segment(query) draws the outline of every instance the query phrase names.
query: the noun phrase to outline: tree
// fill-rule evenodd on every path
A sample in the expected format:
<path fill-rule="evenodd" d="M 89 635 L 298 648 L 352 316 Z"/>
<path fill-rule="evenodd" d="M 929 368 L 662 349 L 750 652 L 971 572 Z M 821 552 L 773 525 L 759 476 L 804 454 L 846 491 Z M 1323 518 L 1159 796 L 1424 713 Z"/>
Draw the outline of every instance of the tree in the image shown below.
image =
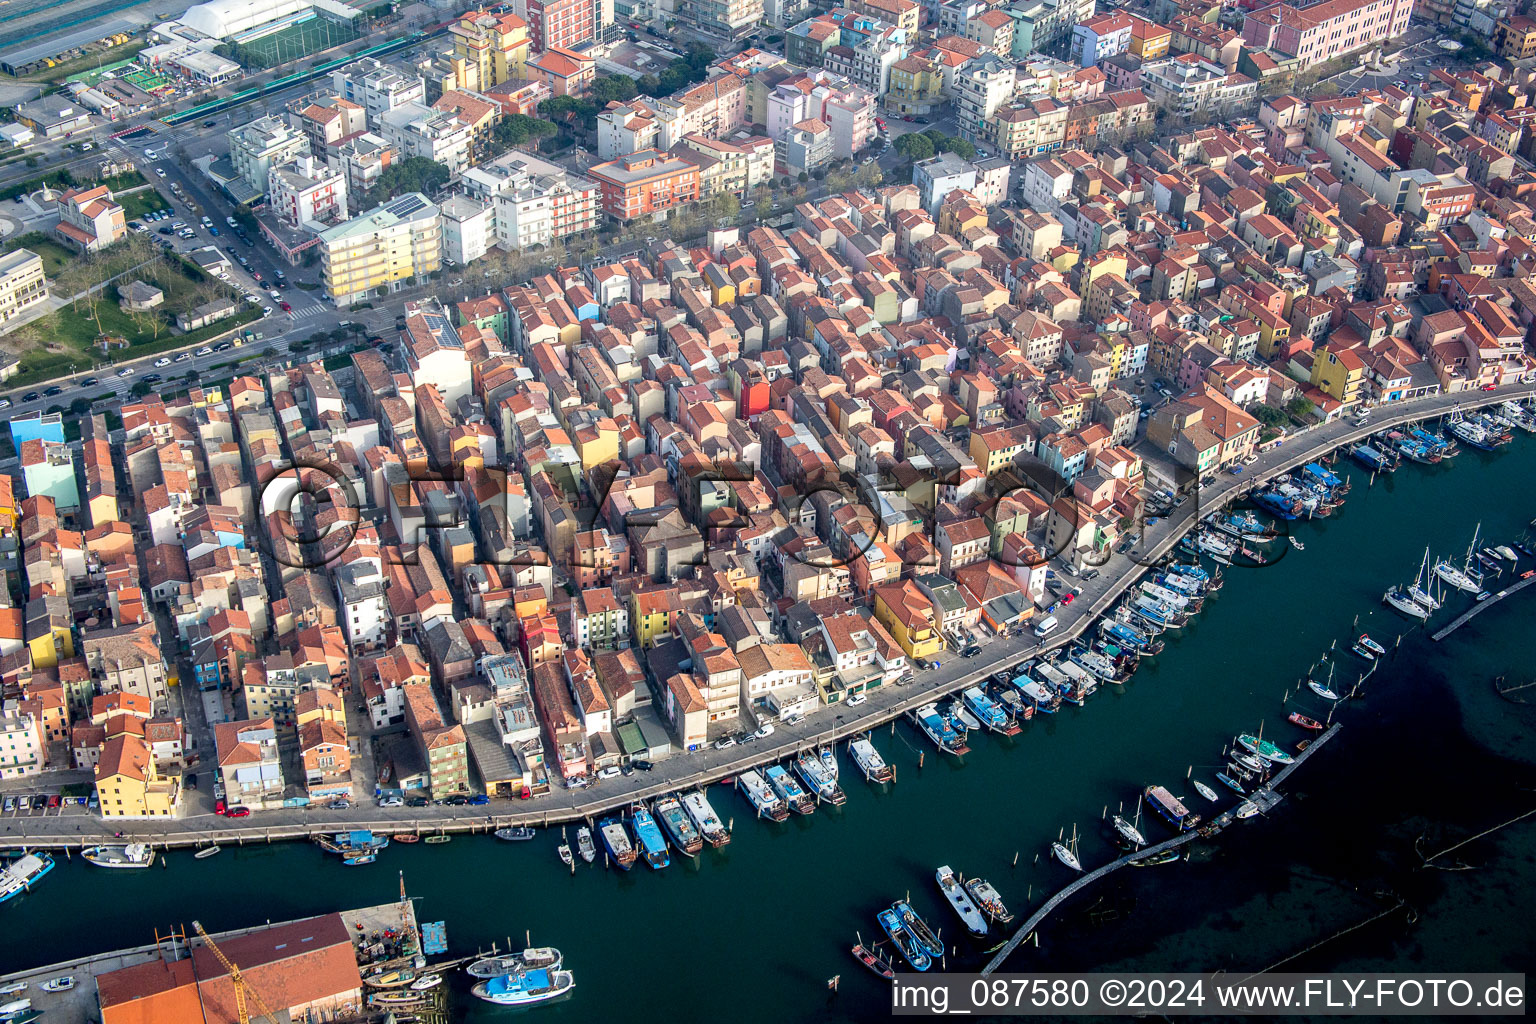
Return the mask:
<path fill-rule="evenodd" d="M 880 186 L 884 180 L 882 171 L 876 162 L 861 166 L 854 174 L 854 183 L 863 188 L 874 188 Z"/>
<path fill-rule="evenodd" d="M 634 98 L 638 92 L 636 80 L 623 75 L 605 75 L 595 79 L 590 90 L 591 99 L 602 108 L 610 101 L 626 102 Z"/>
<path fill-rule="evenodd" d="M 658 93 L 660 86 L 659 80 L 656 75 L 647 73 L 641 76 L 636 82 L 637 93 L 643 95 L 650 96 L 654 96 Z"/>
<path fill-rule="evenodd" d="M 1311 415 L 1315 409 L 1314 403 L 1304 397 L 1298 396 L 1290 401 L 1285 408 L 1295 419 L 1303 419 Z"/>
<path fill-rule="evenodd" d="M 804 170 L 797 175 L 798 180 L 802 185 L 808 182 L 809 176 Z"/>
<path fill-rule="evenodd" d="M 971 159 L 975 157 L 977 152 L 976 148 L 970 141 L 960 138 L 950 138 L 945 140 L 942 149 L 955 154 L 965 159 Z"/>
<path fill-rule="evenodd" d="M 1257 404 L 1250 411 L 1255 418 L 1267 426 L 1275 427 L 1285 424 L 1288 419 L 1283 411 L 1275 407 L 1262 404 Z"/>
<path fill-rule="evenodd" d="M 555 134 L 558 129 L 553 123 L 521 114 L 513 114 L 503 119 L 494 129 L 493 136 L 496 141 L 506 146 L 519 146 L 542 137 Z"/>
<path fill-rule="evenodd" d="M 924 133 L 912 133 L 901 136 L 895 143 L 895 150 L 909 160 L 915 162 L 929 158 L 934 155 L 935 149 L 933 142 Z"/>
<path fill-rule="evenodd" d="M 436 161 L 422 157 L 409 157 L 404 160 L 391 164 L 381 175 L 369 195 L 373 204 L 378 205 L 401 193 L 418 192 L 431 195 L 441 188 L 448 180 L 450 173 L 447 167 Z"/>
<path fill-rule="evenodd" d="M 726 191 L 716 196 L 712 202 L 715 216 L 720 220 L 729 221 L 734 221 L 739 217 L 740 209 L 740 203 L 736 196 Z"/>

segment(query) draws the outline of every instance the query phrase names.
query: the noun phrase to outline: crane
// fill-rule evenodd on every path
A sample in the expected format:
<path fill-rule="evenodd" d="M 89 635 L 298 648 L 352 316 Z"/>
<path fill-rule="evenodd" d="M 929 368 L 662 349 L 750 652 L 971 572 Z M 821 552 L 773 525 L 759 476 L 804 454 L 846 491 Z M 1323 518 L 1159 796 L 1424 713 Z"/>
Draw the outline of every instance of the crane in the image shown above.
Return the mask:
<path fill-rule="evenodd" d="M 245 981 L 238 966 L 232 962 L 216 944 L 200 923 L 195 920 L 191 923 L 197 933 L 204 941 L 226 971 L 228 971 L 235 995 L 237 1016 L 239 1024 L 250 1024 L 251 1018 L 246 1004 L 247 994 L 253 999 L 268 1024 L 278 1024 L 277 1020 L 258 992 L 253 989 L 247 990 Z"/>

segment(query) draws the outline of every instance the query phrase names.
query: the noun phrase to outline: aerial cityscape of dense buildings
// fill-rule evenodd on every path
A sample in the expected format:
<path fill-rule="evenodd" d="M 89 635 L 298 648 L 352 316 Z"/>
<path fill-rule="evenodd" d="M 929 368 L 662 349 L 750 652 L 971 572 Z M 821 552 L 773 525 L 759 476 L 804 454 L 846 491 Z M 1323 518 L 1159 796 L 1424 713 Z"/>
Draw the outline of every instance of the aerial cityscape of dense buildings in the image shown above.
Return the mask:
<path fill-rule="evenodd" d="M 439 15 L 402 46 L 326 65 L 259 98 L 237 96 L 263 42 L 315 24 L 366 42 L 370 14 L 334 0 L 209 1 L 149 30 L 132 67 L 19 104 L 4 145 L 76 171 L 14 194 L 25 227 L 0 254 L 0 331 L 10 336 L 7 438 L 0 439 L 0 557 L 10 588 L 0 615 L 0 779 L 51 792 L 66 772 L 106 829 L 319 807 L 505 801 L 615 785 L 638 762 L 663 768 L 815 716 L 827 721 L 993 644 L 1050 633 L 1075 584 L 1141 536 L 1153 496 L 1186 493 L 1315 431 L 1411 403 L 1535 381 L 1536 23 L 1515 4 L 1157 0 L 1098 8 L 1093 0 L 868 0 L 830 9 L 781 0 L 533 0 Z M 32 362 L 50 343 L 37 326 L 90 322 L 88 361 Z M 63 287 L 69 263 L 138 254 L 99 287 Z M 0 57 L 8 72 L 35 70 L 59 56 L 32 42 Z M 112 148 L 112 170 L 84 181 L 80 141 Z"/>

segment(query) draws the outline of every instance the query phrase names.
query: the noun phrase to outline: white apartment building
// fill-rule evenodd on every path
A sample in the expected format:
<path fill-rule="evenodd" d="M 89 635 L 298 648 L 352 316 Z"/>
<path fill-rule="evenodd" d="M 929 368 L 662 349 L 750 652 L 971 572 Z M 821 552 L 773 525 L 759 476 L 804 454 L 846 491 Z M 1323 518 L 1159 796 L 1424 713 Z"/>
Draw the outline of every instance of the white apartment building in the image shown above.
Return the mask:
<path fill-rule="evenodd" d="M 492 162 L 469 169 L 463 174 L 462 183 L 468 195 L 493 207 L 494 244 L 507 251 L 517 251 L 594 228 L 598 221 L 599 192 L 596 183 L 571 173 L 564 168 L 519 151 L 513 151 Z"/>
<path fill-rule="evenodd" d="M 317 228 L 346 219 L 348 214 L 346 178 L 340 170 L 332 169 L 322 161 L 306 154 L 293 162 L 271 168 L 268 181 L 268 205 L 280 223 L 290 228 L 309 227 Z"/>
<path fill-rule="evenodd" d="M 1183 117 L 1205 114 L 1221 115 L 1253 106 L 1257 99 L 1257 82 L 1243 74 L 1228 74 L 1224 68 L 1195 54 L 1182 54 L 1175 57 L 1147 62 L 1141 68 L 1141 88 L 1151 103 Z"/>
<path fill-rule="evenodd" d="M 319 233 L 323 278 L 328 298 L 339 307 L 366 300 L 377 287 L 397 291 L 410 277 L 428 275 L 439 268 L 441 256 L 441 215 L 438 207 L 420 193 L 407 193 L 344 223 Z"/>
<path fill-rule="evenodd" d="M 337 95 L 363 107 L 369 127 L 378 130 L 382 116 L 387 112 L 408 103 L 422 103 L 425 99 L 425 85 L 421 76 L 409 73 L 370 57 L 361 59 L 331 72 L 331 86 Z"/>
<path fill-rule="evenodd" d="M 308 139 L 278 116 L 266 116 L 231 130 L 228 134 L 230 160 L 238 176 L 258 194 L 264 194 L 268 187 L 270 168 L 310 154 Z"/>
<path fill-rule="evenodd" d="M 829 71 L 843 76 L 880 97 L 889 90 L 891 66 L 911 53 L 911 39 L 907 30 L 894 26 L 884 26 L 871 33 L 852 47 L 833 47 L 825 56 L 823 66 Z"/>
<path fill-rule="evenodd" d="M 338 613 L 351 650 L 355 652 L 361 649 L 382 646 L 388 637 L 389 614 L 385 596 L 385 584 L 379 568 L 372 560 L 361 559 L 335 567 L 334 574 L 338 597 Z"/>
<path fill-rule="evenodd" d="M 365 132 L 341 144 L 337 152 L 337 160 L 346 182 L 350 213 L 356 214 L 366 207 L 367 195 L 395 158 L 395 149 L 388 140 L 372 132 Z"/>
<path fill-rule="evenodd" d="M 4 328 L 47 301 L 49 292 L 41 258 L 38 254 L 25 249 L 19 249 L 0 257 L 0 328 Z"/>
<path fill-rule="evenodd" d="M 7 702 L 7 706 L 0 715 L 0 780 L 20 778 L 41 772 L 43 765 L 42 730 L 34 715 L 19 711 L 14 702 Z"/>
<path fill-rule="evenodd" d="M 642 103 L 613 106 L 599 114 L 597 120 L 598 142 L 598 158 L 605 162 L 646 149 L 656 148 L 660 129 L 655 114 Z"/>
<path fill-rule="evenodd" d="M 453 195 L 441 204 L 443 257 L 446 264 L 464 266 L 481 257 L 496 243 L 494 213 L 492 205 L 464 195 Z"/>
<path fill-rule="evenodd" d="M 439 111 L 418 102 L 408 102 L 381 114 L 379 127 L 384 137 L 391 143 L 401 158 L 422 157 L 443 164 L 454 176 L 463 172 L 470 164 L 473 128 L 451 112 Z"/>
<path fill-rule="evenodd" d="M 767 106 L 767 127 L 781 158 L 786 156 L 789 137 L 797 126 L 808 120 L 820 120 L 832 130 L 831 158 L 849 157 L 867 146 L 875 130 L 875 98 L 873 94 L 845 78 L 822 69 L 816 69 L 782 80 L 769 96 Z"/>
<path fill-rule="evenodd" d="M 1013 97 L 1017 83 L 1015 66 L 994 56 L 972 59 L 955 73 L 955 104 L 961 137 L 973 142 L 982 142 L 988 138 L 987 124 L 995 112 Z"/>

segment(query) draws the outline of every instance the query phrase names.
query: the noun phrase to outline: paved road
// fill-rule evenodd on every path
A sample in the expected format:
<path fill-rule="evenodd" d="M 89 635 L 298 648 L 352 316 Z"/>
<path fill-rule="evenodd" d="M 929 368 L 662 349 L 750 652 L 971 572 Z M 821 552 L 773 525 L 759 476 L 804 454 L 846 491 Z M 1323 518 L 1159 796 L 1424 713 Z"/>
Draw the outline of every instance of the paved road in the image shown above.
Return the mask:
<path fill-rule="evenodd" d="M 1368 427 L 1342 421 L 1317 427 L 1264 454 L 1240 476 L 1221 473 L 1215 483 L 1146 531 L 1134 555 L 1113 554 L 1095 580 L 1082 581 L 1082 596 L 1056 612 L 1062 630 L 1042 646 L 1030 635 L 993 640 L 975 659 L 945 658 L 937 668 L 921 672 L 913 683 L 879 688 L 858 711 L 826 709 L 793 726 L 779 724 L 771 739 L 720 750 L 709 749 L 668 759 L 652 771 L 601 782 L 582 790 L 558 790 L 530 801 L 496 801 L 487 807 L 380 808 L 366 805 L 345 811 L 294 809 L 266 811 L 238 823 L 200 813 L 167 822 L 136 821 L 112 824 L 137 837 L 184 843 L 208 837 L 252 839 L 298 834 L 303 830 L 351 827 L 479 829 L 506 823 L 546 824 L 591 817 L 636 799 L 649 799 L 664 792 L 718 781 L 749 767 L 785 758 L 802 748 L 833 742 L 884 724 L 922 704 L 957 691 L 1032 656 L 1064 647 L 1085 631 L 1157 560 L 1166 554 L 1199 517 L 1253 486 L 1358 438 L 1405 420 L 1438 417 L 1458 406 L 1468 408 L 1536 394 L 1529 383 L 1487 392 L 1477 391 L 1434 397 L 1376 410 Z M 78 815 L 8 820 L 0 847 L 44 839 L 73 843 L 89 838 L 93 822 Z M 746 802 L 727 798 L 715 809 L 728 818 L 752 813 Z"/>
<path fill-rule="evenodd" d="M 1442 49 L 1438 44 L 1444 37 L 1428 26 L 1416 24 L 1397 41 L 1402 44 L 1400 48 L 1387 56 L 1381 64 L 1360 68 L 1352 68 L 1332 76 L 1328 81 L 1336 83 L 1343 94 L 1352 94 L 1362 89 L 1378 89 L 1396 83 L 1401 83 L 1410 88 L 1429 77 L 1433 69 L 1463 66 L 1469 63 L 1464 56 Z"/>

